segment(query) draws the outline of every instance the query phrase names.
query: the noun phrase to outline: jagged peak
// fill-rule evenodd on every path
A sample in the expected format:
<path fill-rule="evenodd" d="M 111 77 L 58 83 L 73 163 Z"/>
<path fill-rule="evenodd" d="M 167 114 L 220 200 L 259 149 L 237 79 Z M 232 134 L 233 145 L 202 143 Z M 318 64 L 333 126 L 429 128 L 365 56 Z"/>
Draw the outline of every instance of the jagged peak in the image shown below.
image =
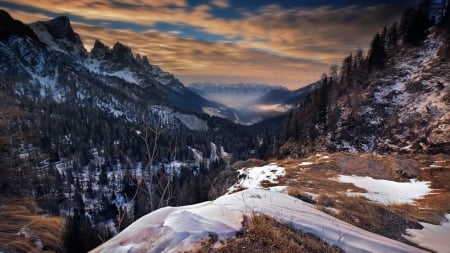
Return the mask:
<path fill-rule="evenodd" d="M 0 40 L 4 40 L 9 38 L 12 35 L 26 36 L 37 41 L 39 41 L 38 37 L 36 35 L 32 30 L 32 29 L 24 24 L 20 21 L 13 19 L 11 15 L 7 12 L 4 10 L 0 9 Z"/>
<path fill-rule="evenodd" d="M 144 65 L 150 65 L 150 64 L 146 56 L 144 55 L 141 56 L 138 52 L 136 55 L 136 61 L 137 61 Z"/>
<path fill-rule="evenodd" d="M 113 52 L 125 52 L 130 53 L 132 52 L 131 48 L 125 45 L 118 41 L 113 45 Z"/>
<path fill-rule="evenodd" d="M 94 43 L 94 47 L 92 48 L 103 49 L 107 49 L 105 48 L 109 49 L 109 47 L 104 44 L 104 43 L 97 39 L 96 39 Z"/>
<path fill-rule="evenodd" d="M 150 65 L 149 61 L 148 60 L 147 56 L 144 55 L 142 58 L 142 62 L 148 65 Z"/>
<path fill-rule="evenodd" d="M 60 16 L 58 17 L 48 21 L 43 22 L 44 25 L 52 36 L 57 39 L 63 39 L 65 38 L 70 40 L 71 41 L 75 41 L 78 39 L 76 35 L 71 26 L 69 18 L 66 16 Z"/>
<path fill-rule="evenodd" d="M 57 41 L 56 43 L 64 50 L 72 54 L 83 57 L 87 56 L 87 52 L 80 37 L 78 33 L 74 32 L 69 17 L 65 16 L 60 16 L 55 18 L 48 21 L 40 22 L 47 30 L 48 33 Z"/>
<path fill-rule="evenodd" d="M 90 53 L 93 57 L 101 59 L 102 58 L 104 58 L 111 53 L 111 51 L 109 47 L 98 40 L 96 40 L 92 49 Z"/>
<path fill-rule="evenodd" d="M 0 9 L 0 22 L 2 25 L 5 20 L 7 21 L 8 20 L 13 20 L 13 19 L 9 13 L 2 9 Z"/>
<path fill-rule="evenodd" d="M 123 59 L 134 59 L 133 54 L 131 48 L 119 42 L 116 42 L 113 47 L 112 50 L 112 54 L 115 58 L 116 57 Z"/>

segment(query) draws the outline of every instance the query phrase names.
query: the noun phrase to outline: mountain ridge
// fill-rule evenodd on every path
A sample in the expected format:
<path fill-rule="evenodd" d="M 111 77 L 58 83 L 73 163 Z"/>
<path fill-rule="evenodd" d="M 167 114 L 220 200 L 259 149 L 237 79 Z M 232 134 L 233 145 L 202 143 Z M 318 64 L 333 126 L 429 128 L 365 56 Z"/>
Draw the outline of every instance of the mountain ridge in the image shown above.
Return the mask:
<path fill-rule="evenodd" d="M 42 98 L 50 96 L 57 101 L 63 101 L 69 99 L 76 103 L 85 104 L 114 112 L 131 119 L 146 107 L 157 104 L 167 106 L 185 113 L 204 114 L 211 110 L 216 111 L 215 115 L 238 122 L 238 112 L 219 104 L 205 99 L 192 92 L 171 74 L 162 70 L 158 66 L 150 64 L 146 56 L 134 55 L 130 47 L 117 42 L 110 48 L 98 40 L 91 51 L 87 52 L 79 35 L 73 30 L 69 18 L 64 15 L 48 21 L 40 21 L 27 25 L 15 20 L 6 12 L 2 10 L 1 54 L 4 61 L 2 74 L 7 77 L 10 89 L 17 94 L 37 98 L 36 95 Z M 106 101 L 102 98 L 111 97 L 112 93 L 117 98 Z M 105 88 L 115 90 L 105 94 Z M 126 101 L 130 99 L 136 102 L 132 105 Z M 10 73 L 18 73 L 21 75 L 10 75 Z"/>

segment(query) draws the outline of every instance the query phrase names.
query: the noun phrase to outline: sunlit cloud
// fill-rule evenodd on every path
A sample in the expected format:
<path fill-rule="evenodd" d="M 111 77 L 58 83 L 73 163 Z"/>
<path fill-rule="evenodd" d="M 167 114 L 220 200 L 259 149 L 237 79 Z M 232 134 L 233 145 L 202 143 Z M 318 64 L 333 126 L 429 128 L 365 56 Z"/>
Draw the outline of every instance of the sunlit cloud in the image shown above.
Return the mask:
<path fill-rule="evenodd" d="M 261 6 L 253 10 L 240 10 L 240 16 L 232 19 L 213 15 L 215 8 L 224 9 L 232 7 L 229 0 L 215 0 L 192 6 L 185 0 L 137 0 L 115 1 L 100 0 L 94 1 L 86 0 L 72 1 L 50 0 L 33 1 L 27 0 L 5 0 L 16 6 L 27 6 L 27 12 L 8 9 L 15 18 L 28 22 L 47 19 L 58 14 L 71 15 L 76 32 L 80 34 L 87 48 L 90 49 L 96 38 L 111 46 L 117 41 L 126 44 L 142 55 L 147 55 L 152 62 L 177 75 L 185 82 L 198 81 L 240 82 L 238 81 L 272 83 L 295 88 L 306 85 L 317 80 L 322 72 L 326 72 L 329 65 L 338 63 L 351 52 L 360 48 L 366 49 L 375 32 L 399 19 L 402 6 L 395 4 L 389 4 L 370 6 L 348 6 L 337 8 L 326 6 L 312 8 L 298 7 L 286 9 L 276 4 Z M 161 24 L 171 25 L 165 30 L 161 30 Z"/>
<path fill-rule="evenodd" d="M 253 50 L 222 42 L 215 43 L 188 38 L 180 38 L 174 35 L 151 30 L 139 33 L 127 30 L 108 30 L 101 27 L 95 27 L 77 23 L 73 23 L 74 29 L 80 33 L 86 47 L 90 50 L 96 40 L 100 37 L 103 42 L 111 47 L 117 41 L 132 47 L 135 53 L 142 55 L 147 55 L 151 63 L 161 66 L 164 70 L 169 70 L 186 83 L 202 81 L 227 83 L 232 82 L 254 82 L 280 84 L 293 84 L 297 86 L 301 84 L 299 80 L 299 69 L 305 70 L 309 73 L 314 73 L 327 68 L 327 64 L 301 59 L 279 57 L 259 51 Z M 302 75 L 305 80 L 313 81 L 319 78 L 318 74 Z"/>
<path fill-rule="evenodd" d="M 250 109 L 254 111 L 261 112 L 277 112 L 279 113 L 286 112 L 292 109 L 292 105 L 280 104 L 274 104 L 268 105 L 260 104 L 258 105 L 253 105 Z"/>
<path fill-rule="evenodd" d="M 220 8 L 229 8 L 230 6 L 230 4 L 228 0 L 213 0 L 211 1 L 212 5 L 216 6 Z"/>

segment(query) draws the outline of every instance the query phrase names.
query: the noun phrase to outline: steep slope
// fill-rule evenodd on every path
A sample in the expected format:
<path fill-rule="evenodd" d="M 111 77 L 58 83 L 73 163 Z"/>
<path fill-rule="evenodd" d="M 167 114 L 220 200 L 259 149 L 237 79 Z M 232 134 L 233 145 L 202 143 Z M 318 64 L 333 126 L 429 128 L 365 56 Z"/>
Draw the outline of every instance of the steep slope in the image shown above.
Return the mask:
<path fill-rule="evenodd" d="M 283 134 L 285 143 L 280 150 L 280 154 L 300 156 L 321 150 L 355 152 L 370 152 L 374 151 L 382 153 L 390 152 L 413 153 L 450 153 L 450 74 L 448 70 L 449 42 L 447 32 L 434 26 L 429 35 L 417 46 L 402 44 L 389 49 L 385 67 L 381 70 L 367 70 L 367 62 L 363 59 L 358 61 L 357 56 L 345 58 L 342 69 L 346 68 L 344 63 L 353 62 L 349 67 L 350 75 L 345 77 L 345 70 L 341 71 L 340 77 L 330 77 L 322 83 L 320 88 L 310 95 L 304 105 L 290 116 Z M 358 69 L 357 64 L 363 66 Z"/>

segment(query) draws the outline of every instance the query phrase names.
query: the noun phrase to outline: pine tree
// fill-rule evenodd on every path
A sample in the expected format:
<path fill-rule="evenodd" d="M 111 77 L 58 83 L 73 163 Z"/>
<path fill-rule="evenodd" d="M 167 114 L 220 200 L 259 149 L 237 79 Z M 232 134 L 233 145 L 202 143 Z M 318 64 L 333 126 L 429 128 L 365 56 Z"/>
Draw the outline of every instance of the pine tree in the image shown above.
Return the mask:
<path fill-rule="evenodd" d="M 368 61 L 367 59 L 369 71 L 373 70 L 374 68 L 379 70 L 384 69 L 386 62 L 387 54 L 386 54 L 384 38 L 378 33 L 377 33 L 372 41 L 370 50 L 368 54 Z"/>
<path fill-rule="evenodd" d="M 445 1 L 445 4 L 442 6 L 445 6 L 445 10 L 443 14 L 444 14 L 439 25 L 443 28 L 448 32 L 450 32 L 450 5 L 449 1 Z"/>
<path fill-rule="evenodd" d="M 351 54 L 345 58 L 344 59 L 342 63 L 341 69 L 340 74 L 341 72 L 341 76 L 340 80 L 342 85 L 351 83 L 351 79 L 353 63 L 352 64 L 353 58 L 352 54 Z"/>
<path fill-rule="evenodd" d="M 387 37 L 388 37 L 388 49 L 391 50 L 395 49 L 397 47 L 398 43 L 398 24 L 396 21 L 391 27 L 389 30 Z"/>
<path fill-rule="evenodd" d="M 403 38 L 403 42 L 414 46 L 418 45 L 423 41 L 426 36 L 428 32 L 428 28 L 434 25 L 432 20 L 430 18 L 430 0 L 425 0 L 419 5 L 417 9 L 408 9 L 404 14 L 400 26 L 400 30 Z"/>

